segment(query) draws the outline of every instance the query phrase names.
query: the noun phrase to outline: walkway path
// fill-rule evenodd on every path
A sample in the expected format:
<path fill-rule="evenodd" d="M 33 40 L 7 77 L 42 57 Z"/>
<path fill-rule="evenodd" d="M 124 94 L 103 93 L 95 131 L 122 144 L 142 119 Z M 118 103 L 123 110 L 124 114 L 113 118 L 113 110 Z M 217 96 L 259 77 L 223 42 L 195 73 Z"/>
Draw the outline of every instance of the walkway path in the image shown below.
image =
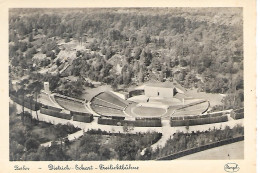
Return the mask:
<path fill-rule="evenodd" d="M 164 147 L 167 141 L 173 133 L 171 133 L 172 129 L 173 129 L 170 125 L 169 121 L 167 120 L 162 120 L 162 127 L 163 125 L 162 132 L 162 136 L 160 140 L 155 143 L 151 146 L 154 151 L 157 147 Z"/>

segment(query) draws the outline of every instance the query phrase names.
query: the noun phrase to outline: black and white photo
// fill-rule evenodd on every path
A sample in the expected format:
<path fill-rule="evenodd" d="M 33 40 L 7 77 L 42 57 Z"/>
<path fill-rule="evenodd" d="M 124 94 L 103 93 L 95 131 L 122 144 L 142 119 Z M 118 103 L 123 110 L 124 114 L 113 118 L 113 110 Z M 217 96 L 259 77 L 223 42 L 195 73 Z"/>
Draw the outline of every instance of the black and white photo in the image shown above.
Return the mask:
<path fill-rule="evenodd" d="M 8 40 L 9 52 L 9 161 L 134 161 L 169 160 L 244 160 L 244 115 L 244 106 L 244 24 L 242 7 L 155 7 L 125 8 L 10 8 L 8 14 L 9 36 Z"/>

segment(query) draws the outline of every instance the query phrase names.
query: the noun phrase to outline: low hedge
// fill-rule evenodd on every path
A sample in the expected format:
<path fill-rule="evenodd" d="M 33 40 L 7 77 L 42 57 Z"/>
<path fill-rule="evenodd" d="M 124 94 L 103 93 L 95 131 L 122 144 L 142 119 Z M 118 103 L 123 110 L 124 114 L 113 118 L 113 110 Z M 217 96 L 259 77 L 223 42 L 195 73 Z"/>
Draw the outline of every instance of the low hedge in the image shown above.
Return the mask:
<path fill-rule="evenodd" d="M 244 117 L 244 112 L 240 113 L 236 113 L 231 115 L 232 118 L 236 120 L 239 119 L 243 119 Z"/>
<path fill-rule="evenodd" d="M 82 122 L 89 123 L 93 121 L 93 115 L 80 115 L 74 114 L 73 117 L 73 121 L 77 121 Z"/>
<path fill-rule="evenodd" d="M 123 125 L 122 122 L 122 120 L 110 119 L 98 118 L 98 124 L 109 125 Z"/>
<path fill-rule="evenodd" d="M 41 113 L 52 116 L 59 118 L 70 120 L 72 116 L 69 114 L 63 113 L 56 111 L 48 109 L 42 108 L 40 109 L 40 113 Z"/>
<path fill-rule="evenodd" d="M 181 120 L 185 119 L 181 116 L 177 116 L 175 117 L 171 117 L 171 120 Z"/>
<path fill-rule="evenodd" d="M 183 120 L 171 120 L 171 125 L 172 127 L 181 126 L 191 126 L 195 125 L 210 124 L 215 123 L 224 122 L 228 121 L 228 119 L 227 115 L 223 115 L 225 116 L 212 117 L 204 118 L 195 119 Z"/>
<path fill-rule="evenodd" d="M 127 120 L 114 119 L 110 119 L 98 118 L 98 124 L 110 125 L 114 125 L 121 126 L 125 125 L 125 124 L 134 126 L 139 127 L 160 127 L 162 126 L 161 121 L 162 120 L 156 120 L 142 119 L 133 121 Z"/>
<path fill-rule="evenodd" d="M 129 92 L 129 97 L 137 96 L 142 95 L 144 95 L 144 90 L 134 90 Z"/>
<path fill-rule="evenodd" d="M 161 122 L 155 121 L 147 121 L 143 120 L 145 121 L 135 121 L 135 126 L 138 127 L 161 127 L 162 126 Z"/>
<path fill-rule="evenodd" d="M 126 120 L 113 119 L 99 118 L 98 119 L 98 124 L 109 125 L 111 125 L 122 126 L 126 124 L 129 125 L 134 125 L 134 121 Z"/>
<path fill-rule="evenodd" d="M 63 110 L 60 108 L 55 107 L 47 105 L 42 105 L 42 109 L 43 108 L 54 111 L 59 112 Z"/>
<path fill-rule="evenodd" d="M 124 120 L 125 118 L 126 117 L 116 116 L 112 116 L 112 119 L 119 120 Z"/>
<path fill-rule="evenodd" d="M 201 115 L 197 115 L 183 116 L 171 117 L 171 120 L 185 120 L 198 119 L 205 118 L 220 117 L 222 116 L 226 113 L 215 113 L 213 114 L 207 114 Z"/>
<path fill-rule="evenodd" d="M 162 126 L 161 121 L 161 119 L 155 118 L 147 119 L 149 118 L 146 118 L 142 119 L 136 119 L 135 124 L 135 126 L 140 127 L 160 127 Z"/>
<path fill-rule="evenodd" d="M 233 111 L 236 113 L 243 113 L 244 112 L 244 108 L 239 109 Z"/>
<path fill-rule="evenodd" d="M 71 111 L 70 112 L 72 116 L 76 115 L 87 116 L 91 116 L 93 114 L 83 112 L 79 112 Z"/>

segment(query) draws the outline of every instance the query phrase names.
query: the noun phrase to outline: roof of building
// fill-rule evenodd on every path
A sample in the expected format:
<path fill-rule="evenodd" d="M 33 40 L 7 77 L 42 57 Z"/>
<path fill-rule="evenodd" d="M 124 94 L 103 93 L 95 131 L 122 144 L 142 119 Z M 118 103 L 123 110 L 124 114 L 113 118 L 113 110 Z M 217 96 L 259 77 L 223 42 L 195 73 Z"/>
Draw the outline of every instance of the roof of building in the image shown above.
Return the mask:
<path fill-rule="evenodd" d="M 176 86 L 172 83 L 174 82 L 165 81 L 167 82 L 149 82 L 144 85 L 147 86 L 154 87 L 169 88 L 175 88 Z"/>
<path fill-rule="evenodd" d="M 183 93 L 184 93 L 185 89 L 182 87 L 176 82 L 172 82 L 168 81 L 165 82 L 152 81 L 148 82 L 142 85 L 135 88 L 135 90 L 138 90 L 143 89 L 143 91 L 146 86 L 153 87 L 168 88 L 174 88 L 178 91 L 176 92 Z"/>

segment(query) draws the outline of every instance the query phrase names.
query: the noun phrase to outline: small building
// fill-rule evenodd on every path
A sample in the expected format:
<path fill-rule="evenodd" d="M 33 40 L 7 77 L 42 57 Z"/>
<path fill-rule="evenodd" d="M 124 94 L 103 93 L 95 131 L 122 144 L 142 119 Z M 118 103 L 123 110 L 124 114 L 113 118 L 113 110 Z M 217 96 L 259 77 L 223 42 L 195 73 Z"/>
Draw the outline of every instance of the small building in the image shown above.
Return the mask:
<path fill-rule="evenodd" d="M 44 91 L 49 94 L 51 93 L 49 89 L 49 82 L 44 82 Z"/>
<path fill-rule="evenodd" d="M 156 83 L 148 84 L 144 86 L 144 95 L 148 97 L 156 97 L 171 98 L 177 94 L 178 93 L 183 93 L 183 91 L 178 88 L 171 83 L 169 82 L 165 82 L 163 83 Z"/>

